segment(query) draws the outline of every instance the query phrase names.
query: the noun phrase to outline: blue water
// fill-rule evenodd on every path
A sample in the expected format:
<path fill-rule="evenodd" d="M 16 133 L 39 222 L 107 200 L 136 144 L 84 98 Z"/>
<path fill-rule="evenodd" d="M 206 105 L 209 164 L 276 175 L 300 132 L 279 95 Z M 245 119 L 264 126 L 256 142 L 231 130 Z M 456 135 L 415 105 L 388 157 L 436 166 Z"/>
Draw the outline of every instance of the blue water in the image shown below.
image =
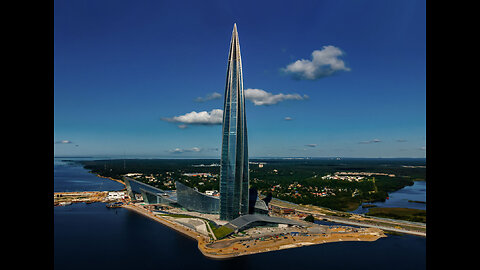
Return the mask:
<path fill-rule="evenodd" d="M 389 193 L 389 199 L 384 202 L 378 202 L 370 203 L 380 207 L 385 207 L 390 208 L 394 207 L 407 208 L 426 210 L 426 204 L 423 203 L 409 202 L 409 200 L 416 201 L 421 201 L 426 202 L 426 181 L 415 181 L 414 185 L 405 187 L 395 192 Z M 356 213 L 363 214 L 368 213 L 369 208 L 365 208 L 359 207 L 351 213 Z"/>
<path fill-rule="evenodd" d="M 62 192 L 85 191 L 112 191 L 124 189 L 124 185 L 108 179 L 99 177 L 89 172 L 80 165 L 75 163 L 62 161 L 64 159 L 54 159 L 54 192 Z M 74 160 L 71 157 L 70 160 Z"/>
<path fill-rule="evenodd" d="M 373 242 L 351 242 L 331 243 L 246 256 L 225 260 L 214 260 L 204 257 L 197 248 L 197 242 L 174 231 L 148 218 L 123 208 L 108 209 L 103 202 L 90 204 L 78 203 L 67 206 L 58 206 L 54 208 L 54 266 L 56 270 L 91 269 L 188 269 L 203 270 L 226 269 L 230 270 L 237 269 L 349 269 L 426 269 L 426 238 L 406 235 L 391 235 Z M 59 172 L 63 173 L 64 178 L 55 176 L 55 181 L 61 179 L 63 188 L 69 188 L 67 183 L 73 183 L 75 190 L 82 187 L 82 183 L 68 181 L 67 174 L 78 181 L 84 173 L 76 167 L 64 167 L 58 171 L 55 164 L 55 175 Z M 88 183 L 84 188 L 91 188 Z"/>

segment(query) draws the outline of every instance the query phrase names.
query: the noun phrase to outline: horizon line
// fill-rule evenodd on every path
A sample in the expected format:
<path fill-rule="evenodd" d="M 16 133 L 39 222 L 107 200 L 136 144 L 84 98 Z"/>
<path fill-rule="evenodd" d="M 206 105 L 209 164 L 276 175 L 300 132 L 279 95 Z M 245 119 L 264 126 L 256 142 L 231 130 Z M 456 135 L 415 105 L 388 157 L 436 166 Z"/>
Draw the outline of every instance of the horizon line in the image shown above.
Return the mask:
<path fill-rule="evenodd" d="M 220 157 L 207 157 L 209 156 L 201 157 L 197 157 L 187 156 L 181 157 L 177 156 L 173 156 L 165 157 L 167 156 L 145 155 L 133 155 L 125 156 L 120 154 L 118 155 L 86 155 L 82 156 L 76 155 L 68 156 L 64 155 L 60 156 L 54 156 L 54 158 L 101 158 L 124 159 L 179 159 L 216 159 L 220 160 Z M 426 157 L 358 157 L 336 156 L 315 157 L 307 156 L 253 156 L 248 159 L 426 159 Z"/>

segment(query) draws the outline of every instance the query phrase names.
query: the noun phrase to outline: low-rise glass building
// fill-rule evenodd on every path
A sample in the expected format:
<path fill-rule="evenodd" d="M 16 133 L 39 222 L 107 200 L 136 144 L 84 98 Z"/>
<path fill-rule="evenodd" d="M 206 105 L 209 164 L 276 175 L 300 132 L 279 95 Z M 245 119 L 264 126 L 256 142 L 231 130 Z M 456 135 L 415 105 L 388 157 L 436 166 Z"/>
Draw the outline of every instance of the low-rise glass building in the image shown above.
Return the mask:
<path fill-rule="evenodd" d="M 220 214 L 220 198 L 217 196 L 211 196 L 200 192 L 195 188 L 191 188 L 177 181 L 175 183 L 176 191 L 164 190 L 160 189 L 127 177 L 124 177 L 124 181 L 126 186 L 128 195 L 133 199 L 140 197 L 147 204 L 164 204 L 176 207 L 182 207 L 190 211 L 211 214 Z M 258 214 L 268 215 L 269 210 L 264 201 L 257 198 L 254 204 L 253 213 Z"/>
<path fill-rule="evenodd" d="M 177 201 L 179 205 L 190 211 L 194 211 L 204 213 L 215 214 L 219 214 L 220 208 L 220 201 L 219 197 L 212 196 L 201 193 L 197 190 L 189 187 L 177 181 L 176 180 L 175 184 L 177 192 Z"/>
<path fill-rule="evenodd" d="M 165 191 L 149 185 L 124 176 L 124 181 L 127 189 L 128 195 L 132 198 L 136 198 L 134 194 L 141 194 L 143 201 L 147 204 L 166 204 L 174 206 L 176 205 L 176 197 L 174 192 L 170 191 Z"/>

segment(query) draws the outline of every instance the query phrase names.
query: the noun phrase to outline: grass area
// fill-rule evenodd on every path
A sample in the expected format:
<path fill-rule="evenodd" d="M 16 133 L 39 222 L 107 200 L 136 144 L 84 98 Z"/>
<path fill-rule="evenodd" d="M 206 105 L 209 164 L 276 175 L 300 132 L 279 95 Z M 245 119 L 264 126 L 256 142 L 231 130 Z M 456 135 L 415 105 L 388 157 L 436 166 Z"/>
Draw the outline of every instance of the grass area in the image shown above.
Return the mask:
<path fill-rule="evenodd" d="M 372 216 L 387 218 L 404 220 L 409 221 L 426 223 L 426 210 L 415 209 L 405 208 L 371 208 L 367 214 L 367 215 Z"/>
<path fill-rule="evenodd" d="M 161 216 L 168 216 L 176 218 L 196 218 L 204 220 L 207 222 L 211 229 L 217 239 L 221 239 L 229 235 L 234 232 L 234 230 L 228 227 L 222 226 L 218 227 L 211 221 L 207 219 L 202 218 L 183 214 L 158 214 Z"/>
<path fill-rule="evenodd" d="M 215 228 L 212 226 L 211 225 L 212 230 L 215 235 L 215 236 L 218 240 L 223 238 L 229 235 L 234 232 L 234 230 L 230 228 L 225 226 L 221 226 L 217 228 Z"/>
<path fill-rule="evenodd" d="M 410 200 L 408 200 L 408 202 L 419 203 L 426 204 L 426 202 L 424 201 Z"/>

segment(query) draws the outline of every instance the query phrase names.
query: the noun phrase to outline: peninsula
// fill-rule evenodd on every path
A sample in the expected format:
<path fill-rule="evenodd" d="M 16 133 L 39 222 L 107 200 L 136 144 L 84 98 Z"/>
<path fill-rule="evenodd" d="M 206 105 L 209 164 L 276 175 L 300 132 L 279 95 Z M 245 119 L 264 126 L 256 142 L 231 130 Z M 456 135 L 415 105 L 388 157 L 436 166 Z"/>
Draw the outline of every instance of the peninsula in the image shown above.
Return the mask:
<path fill-rule="evenodd" d="M 205 257 L 219 259 L 224 259 L 253 254 L 306 246 L 333 242 L 350 241 L 373 241 L 386 236 L 381 229 L 373 228 L 356 228 L 348 226 L 327 226 L 312 223 L 310 227 L 286 227 L 282 226 L 274 227 L 253 227 L 228 237 L 215 240 L 215 235 L 210 227 L 209 222 L 198 213 L 193 213 L 189 216 L 179 214 L 175 215 L 171 215 L 150 210 L 143 205 L 136 203 L 123 204 L 124 208 L 137 212 L 197 241 L 199 249 Z"/>
<path fill-rule="evenodd" d="M 241 221 L 228 221 L 220 220 L 218 214 L 210 214 L 187 210 L 181 207 L 173 207 L 167 203 L 152 203 L 144 200 L 143 196 L 134 195 L 132 199 L 128 194 L 128 187 L 120 191 L 76 192 L 69 192 L 55 193 L 54 200 L 56 205 L 66 205 L 72 203 L 110 202 L 113 207 L 122 207 L 143 215 L 197 241 L 199 249 L 205 257 L 223 259 L 253 254 L 326 243 L 348 241 L 374 241 L 387 236 L 384 231 L 392 231 L 422 236 L 426 236 L 426 224 L 397 220 L 392 220 L 348 213 L 315 206 L 301 205 L 283 201 L 273 198 L 270 203 L 269 216 L 259 215 L 247 215 L 256 218 L 253 223 Z M 334 222 L 339 225 L 324 225 L 303 221 L 307 215 L 311 215 L 317 220 L 322 220 Z M 125 184 L 125 179 L 121 180 L 111 179 Z"/>

